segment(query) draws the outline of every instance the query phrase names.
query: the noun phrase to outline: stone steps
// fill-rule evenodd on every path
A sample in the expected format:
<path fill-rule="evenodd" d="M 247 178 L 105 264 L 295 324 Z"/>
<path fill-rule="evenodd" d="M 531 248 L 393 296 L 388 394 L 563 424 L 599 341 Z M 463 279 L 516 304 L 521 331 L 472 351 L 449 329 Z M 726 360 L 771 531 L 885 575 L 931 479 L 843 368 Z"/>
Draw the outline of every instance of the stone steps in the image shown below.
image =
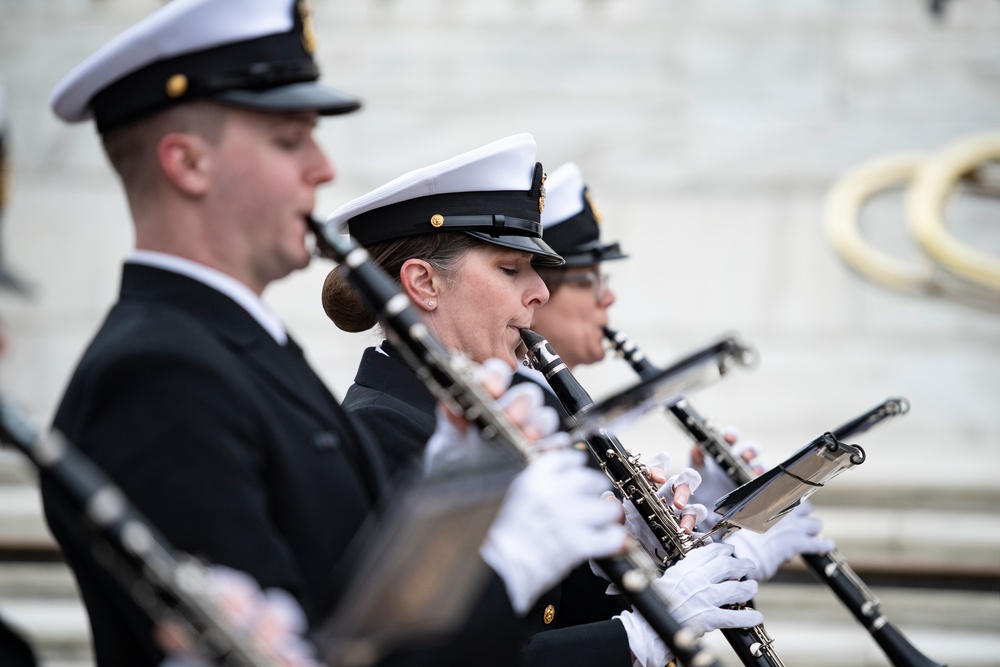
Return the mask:
<path fill-rule="evenodd" d="M 0 615 L 32 644 L 40 664 L 46 667 L 92 667 L 88 621 L 72 575 L 63 563 L 0 563 Z"/>
<path fill-rule="evenodd" d="M 835 539 L 841 552 L 883 601 L 882 610 L 928 655 L 953 667 L 997 665 L 1000 641 L 1000 514 L 982 509 L 999 505 L 978 495 L 963 497 L 960 489 L 928 495 L 899 489 L 866 496 L 849 492 L 816 494 L 816 514 L 824 520 L 824 533 Z M 58 559 L 57 549 L 45 526 L 33 472 L 13 457 L 0 458 L 0 613 L 32 642 L 45 667 L 91 667 L 87 619 L 70 572 Z M 787 665 L 888 665 L 879 649 L 825 586 L 814 583 L 799 561 L 785 565 L 777 580 L 763 586 L 757 600 L 781 656 Z M 734 664 L 731 650 L 718 632 L 705 640 L 725 665 Z M 954 589 L 875 586 L 892 574 L 911 585 L 922 582 L 931 587 L 950 582 Z M 860 498 L 879 503 L 865 507 Z"/>
<path fill-rule="evenodd" d="M 996 656 L 1000 654 L 1000 596 L 975 592 L 880 588 L 875 591 L 882 601 L 882 611 L 927 656 L 955 667 L 984 667 L 997 664 Z M 764 585 L 756 599 L 757 605 L 765 615 L 767 630 L 776 643 L 776 650 L 786 664 L 818 667 L 869 666 L 889 664 L 878 647 L 825 587 L 813 585 L 772 584 Z M 49 579 L 42 587 L 43 595 L 24 597 L 9 594 L 10 574 L 0 575 L 0 614 L 26 635 L 45 666 L 90 667 L 89 643 L 85 613 L 77 599 L 69 575 L 65 571 L 31 572 L 30 567 L 17 573 L 17 578 Z M 704 640 L 725 665 L 739 667 L 723 637 L 713 632 Z M 64 597 L 54 595 L 61 589 Z M 26 588 L 22 582 L 14 588 Z M 2 574 L 9 566 L 0 567 Z"/>
<path fill-rule="evenodd" d="M 825 587 L 816 585 L 787 585 L 770 583 L 764 585 L 754 602 L 764 615 L 766 629 L 775 642 L 775 650 L 787 665 L 807 665 L 811 667 L 859 667 L 882 666 L 891 664 L 877 644 Z M 1000 646 L 1000 595 L 961 591 L 877 588 L 876 593 L 882 601 L 881 610 L 916 648 L 929 658 L 952 667 L 983 667 L 997 665 Z M 703 639 L 724 665 L 738 667 L 738 663 L 721 633 L 711 633 Z"/>

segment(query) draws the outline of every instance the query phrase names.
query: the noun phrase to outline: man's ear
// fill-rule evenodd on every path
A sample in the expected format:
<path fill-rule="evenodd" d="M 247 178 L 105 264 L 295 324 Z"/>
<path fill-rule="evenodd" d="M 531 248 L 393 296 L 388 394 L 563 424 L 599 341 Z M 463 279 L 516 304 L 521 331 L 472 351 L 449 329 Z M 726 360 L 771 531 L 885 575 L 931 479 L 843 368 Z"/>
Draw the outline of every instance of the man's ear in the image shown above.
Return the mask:
<path fill-rule="evenodd" d="M 172 132 L 162 137 L 157 145 L 157 156 L 160 167 L 167 181 L 184 194 L 191 196 L 200 196 L 208 190 L 208 174 L 210 163 L 209 145 L 201 138 L 195 135 L 181 132 Z"/>
<path fill-rule="evenodd" d="M 436 307 L 440 292 L 441 279 L 435 268 L 424 260 L 412 258 L 404 262 L 400 270 L 400 279 L 403 289 L 414 303 L 424 311 L 433 311 Z"/>

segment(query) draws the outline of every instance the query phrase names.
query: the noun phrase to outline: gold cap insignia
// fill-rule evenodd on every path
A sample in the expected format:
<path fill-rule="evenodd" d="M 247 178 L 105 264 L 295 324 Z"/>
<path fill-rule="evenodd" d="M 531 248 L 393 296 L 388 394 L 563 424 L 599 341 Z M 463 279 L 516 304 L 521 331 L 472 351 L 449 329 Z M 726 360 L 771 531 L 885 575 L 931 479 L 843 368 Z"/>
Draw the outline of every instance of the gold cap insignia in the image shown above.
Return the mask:
<path fill-rule="evenodd" d="M 10 188 L 11 178 L 11 171 L 9 165 L 9 161 L 6 152 L 2 150 L 2 144 L 0 144 L 0 211 L 1 213 L 5 205 Z"/>
<path fill-rule="evenodd" d="M 542 175 L 540 187 L 539 206 L 539 213 L 544 212 L 545 204 L 546 192 L 545 183 L 547 176 L 544 172 Z"/>
<path fill-rule="evenodd" d="M 555 615 L 555 609 L 554 605 L 550 604 L 545 607 L 543 614 L 543 622 L 546 624 L 550 624 L 553 622 Z"/>
<path fill-rule="evenodd" d="M 169 98 L 179 98 L 188 90 L 188 78 L 183 74 L 174 74 L 167 79 L 165 86 L 165 91 Z"/>
<path fill-rule="evenodd" d="M 431 225 L 437 228 L 443 226 L 444 222 L 444 217 L 439 214 L 434 214 L 430 220 Z"/>
<path fill-rule="evenodd" d="M 594 204 L 590 196 L 589 192 L 585 192 L 584 197 L 589 205 L 592 211 L 593 216 L 596 223 L 600 224 L 602 221 L 602 215 L 599 210 Z"/>
<path fill-rule="evenodd" d="M 300 0 L 297 5 L 302 25 L 302 37 L 301 35 L 302 44 L 307 53 L 311 55 L 314 53 L 316 46 L 316 36 L 311 16 L 311 11 L 304 0 Z"/>

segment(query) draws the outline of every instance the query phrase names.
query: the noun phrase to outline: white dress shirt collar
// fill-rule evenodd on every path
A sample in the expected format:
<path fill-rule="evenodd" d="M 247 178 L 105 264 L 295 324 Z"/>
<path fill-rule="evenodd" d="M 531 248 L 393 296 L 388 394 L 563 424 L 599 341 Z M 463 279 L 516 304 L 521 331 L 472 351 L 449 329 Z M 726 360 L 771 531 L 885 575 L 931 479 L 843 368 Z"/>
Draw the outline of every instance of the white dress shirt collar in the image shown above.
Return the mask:
<path fill-rule="evenodd" d="M 126 258 L 126 262 L 154 267 L 186 276 L 216 290 L 232 299 L 251 315 L 280 345 L 285 345 L 288 339 L 286 328 L 276 313 L 267 306 L 262 299 L 249 288 L 234 278 L 217 270 L 187 259 L 164 253 L 146 250 L 133 250 Z"/>

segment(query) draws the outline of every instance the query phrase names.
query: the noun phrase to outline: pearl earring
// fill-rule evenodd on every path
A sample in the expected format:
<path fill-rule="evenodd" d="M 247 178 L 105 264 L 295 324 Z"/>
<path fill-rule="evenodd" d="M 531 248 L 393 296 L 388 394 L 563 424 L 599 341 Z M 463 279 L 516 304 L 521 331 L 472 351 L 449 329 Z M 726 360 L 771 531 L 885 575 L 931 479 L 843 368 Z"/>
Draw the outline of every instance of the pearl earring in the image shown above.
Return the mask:
<path fill-rule="evenodd" d="M 435 305 L 435 301 L 433 300 L 428 300 L 427 302 L 427 306 L 430 307 L 434 307 Z"/>

